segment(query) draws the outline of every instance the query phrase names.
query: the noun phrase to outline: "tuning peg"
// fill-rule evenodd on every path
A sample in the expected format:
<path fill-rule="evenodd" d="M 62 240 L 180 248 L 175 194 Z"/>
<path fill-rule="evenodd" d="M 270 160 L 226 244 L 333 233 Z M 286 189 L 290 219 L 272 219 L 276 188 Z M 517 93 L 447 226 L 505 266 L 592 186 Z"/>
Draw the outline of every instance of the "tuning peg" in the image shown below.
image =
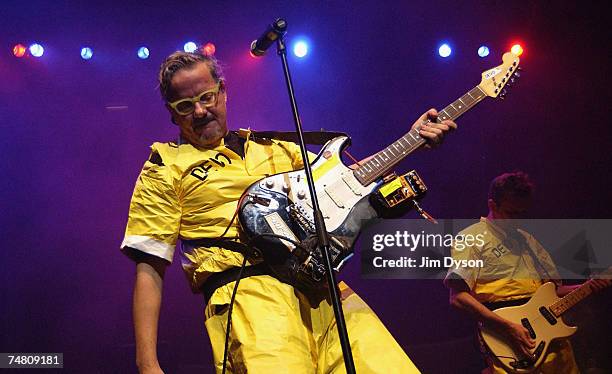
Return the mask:
<path fill-rule="evenodd" d="M 509 85 L 513 84 L 515 82 L 515 78 L 513 77 L 511 78 L 510 79 L 510 80 L 508 84 Z"/>
<path fill-rule="evenodd" d="M 521 75 L 519 71 L 517 71 L 514 73 L 514 77 L 516 78 L 520 78 Z"/>

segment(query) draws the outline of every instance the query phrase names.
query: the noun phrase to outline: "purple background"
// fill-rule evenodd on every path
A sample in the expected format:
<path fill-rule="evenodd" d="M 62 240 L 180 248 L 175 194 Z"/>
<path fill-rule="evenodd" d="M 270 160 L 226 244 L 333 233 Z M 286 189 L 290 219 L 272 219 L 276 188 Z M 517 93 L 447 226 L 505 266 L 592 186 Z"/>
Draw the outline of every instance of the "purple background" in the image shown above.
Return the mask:
<path fill-rule="evenodd" d="M 177 133 L 156 91 L 157 68 L 164 57 L 191 39 L 217 44 L 217 56 L 226 64 L 230 128 L 293 129 L 279 58 L 273 53 L 257 61 L 248 56 L 248 45 L 275 16 L 288 19 L 291 40 L 303 34 L 311 39 L 312 52 L 305 60 L 290 59 L 301 115 L 306 129 L 344 130 L 352 135 L 352 153 L 359 158 L 371 154 L 405 133 L 414 120 L 429 107 L 442 108 L 479 83 L 481 72 L 501 63 L 501 55 L 516 39 L 524 43 L 524 75 L 505 101 L 487 99 L 458 121 L 460 130 L 448 137 L 441 149 L 413 154 L 397 170 L 417 169 L 431 190 L 423 206 L 437 217 L 468 218 L 486 214 L 486 189 L 492 176 L 519 168 L 531 174 L 538 186 L 534 216 L 544 218 L 608 218 L 612 203 L 610 170 L 612 133 L 607 118 L 610 100 L 609 21 L 602 10 L 588 2 L 483 2 L 423 1 L 402 4 L 390 2 L 288 2 L 274 1 L 243 3 L 154 1 L 136 5 L 105 5 L 100 2 L 4 1 L 0 10 L 0 87 L 1 210 L 0 228 L 4 244 L 1 260 L 0 352 L 64 352 L 65 372 L 112 373 L 135 371 L 131 308 L 134 267 L 119 251 L 133 185 L 153 141 L 174 139 Z M 341 275 L 373 308 L 416 363 L 426 373 L 476 372 L 470 321 L 449 309 L 447 292 L 439 281 L 361 280 L 358 259 L 354 259 Z M 211 372 L 210 346 L 204 332 L 202 299 L 192 295 L 176 262 L 166 275 L 159 339 L 160 360 L 168 373 Z M 581 310 L 582 327 L 574 342 L 583 369 L 590 358 L 609 369 L 611 323 L 602 317 L 611 311 L 609 290 Z M 12 45 L 36 40 L 45 45 L 45 57 L 16 59 L 11 54 Z M 452 44 L 455 54 L 444 60 L 437 56 L 437 46 L 443 38 Z M 143 43 L 149 47 L 152 57 L 143 61 L 136 58 L 136 48 Z M 94 59 L 82 61 L 78 50 L 86 44 L 94 48 Z M 492 55 L 482 60 L 475 53 L 481 43 L 488 43 Z"/>

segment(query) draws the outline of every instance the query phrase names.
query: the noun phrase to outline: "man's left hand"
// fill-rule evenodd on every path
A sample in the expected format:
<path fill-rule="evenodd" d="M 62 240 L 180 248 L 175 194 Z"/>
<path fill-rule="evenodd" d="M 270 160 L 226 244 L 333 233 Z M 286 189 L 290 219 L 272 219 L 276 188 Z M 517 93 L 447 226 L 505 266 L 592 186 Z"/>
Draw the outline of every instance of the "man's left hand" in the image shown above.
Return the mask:
<path fill-rule="evenodd" d="M 454 130 L 457 128 L 456 123 L 450 120 L 445 120 L 440 123 L 437 123 L 438 114 L 437 110 L 432 108 L 426 112 L 413 124 L 412 129 L 417 128 L 419 129 L 419 134 L 428 141 L 424 147 L 429 148 L 436 147 L 442 143 L 445 134 Z"/>
<path fill-rule="evenodd" d="M 612 280 L 610 279 L 596 279 L 594 278 L 589 281 L 590 288 L 595 292 L 598 292 L 611 285 L 612 284 Z"/>

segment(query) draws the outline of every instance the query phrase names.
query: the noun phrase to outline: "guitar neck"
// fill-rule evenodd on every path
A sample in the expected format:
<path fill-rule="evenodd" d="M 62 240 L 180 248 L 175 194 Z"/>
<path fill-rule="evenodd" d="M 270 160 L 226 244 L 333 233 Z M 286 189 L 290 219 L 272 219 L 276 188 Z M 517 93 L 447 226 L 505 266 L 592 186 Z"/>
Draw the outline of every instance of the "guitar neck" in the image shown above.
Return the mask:
<path fill-rule="evenodd" d="M 427 142 L 421 137 L 417 129 L 412 129 L 407 133 L 354 170 L 354 175 L 359 182 L 364 186 L 368 185 L 377 179 L 383 176 L 404 158 Z M 478 86 L 476 86 L 458 99 L 439 112 L 437 122 L 444 120 L 455 120 L 474 106 L 487 96 L 483 90 Z"/>
<path fill-rule="evenodd" d="M 590 286 L 590 281 L 588 281 L 551 305 L 550 304 L 549 308 L 557 318 L 564 313 L 589 296 L 593 293 L 593 291 Z"/>

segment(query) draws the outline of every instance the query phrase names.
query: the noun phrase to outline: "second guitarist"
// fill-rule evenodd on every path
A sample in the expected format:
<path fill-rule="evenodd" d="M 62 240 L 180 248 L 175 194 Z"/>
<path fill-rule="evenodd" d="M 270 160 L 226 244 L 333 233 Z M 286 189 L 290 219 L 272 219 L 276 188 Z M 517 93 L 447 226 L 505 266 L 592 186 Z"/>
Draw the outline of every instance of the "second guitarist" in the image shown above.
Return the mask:
<path fill-rule="evenodd" d="M 532 203 L 533 184 L 524 172 L 514 172 L 500 175 L 491 182 L 488 199 L 489 214 L 479 222 L 463 230 L 462 234 L 484 234 L 485 244 L 481 247 L 469 247 L 461 251 L 452 249 L 452 256 L 456 259 L 479 259 L 484 261 L 484 268 L 467 268 L 451 269 L 445 280 L 445 284 L 450 290 L 450 302 L 452 306 L 471 315 L 477 320 L 497 330 L 529 357 L 535 346 L 535 341 L 531 338 L 527 329 L 521 325 L 504 319 L 491 311 L 499 308 L 524 304 L 546 280 L 557 283 L 557 293 L 561 298 L 579 286 L 562 286 L 559 274 L 550 256 L 537 240 L 526 232 L 515 227 L 512 220 L 525 218 Z M 553 342 L 548 350 L 548 354 L 539 369 L 540 373 L 579 373 L 570 342 L 564 338 Z M 490 373 L 506 373 L 491 355 L 483 351 Z M 611 281 L 599 279 L 591 281 L 591 286 L 597 290 L 606 287 Z"/>

